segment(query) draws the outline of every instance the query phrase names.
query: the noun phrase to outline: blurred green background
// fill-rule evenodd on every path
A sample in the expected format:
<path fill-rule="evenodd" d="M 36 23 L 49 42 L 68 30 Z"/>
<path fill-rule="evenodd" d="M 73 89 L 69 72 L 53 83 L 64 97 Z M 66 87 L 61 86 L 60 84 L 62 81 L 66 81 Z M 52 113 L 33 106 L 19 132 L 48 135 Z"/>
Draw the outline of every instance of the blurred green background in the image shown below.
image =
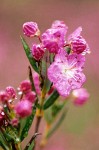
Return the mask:
<path fill-rule="evenodd" d="M 98 70 L 99 62 L 99 20 L 99 0 L 0 0 L 0 90 L 5 88 L 7 85 L 11 85 L 17 87 L 20 82 L 27 77 L 27 68 L 29 64 L 22 47 L 20 39 L 20 35 L 23 35 L 22 30 L 22 26 L 24 22 L 29 21 L 33 21 L 37 22 L 42 33 L 48 28 L 49 28 L 54 20 L 64 20 L 68 27 L 69 27 L 68 34 L 75 30 L 78 26 L 82 26 L 83 30 L 82 34 L 88 43 L 91 50 L 91 54 L 86 56 L 86 65 L 84 71 L 87 77 L 87 80 L 85 85 L 90 93 L 90 98 L 88 102 L 85 106 L 81 107 L 76 107 L 70 104 L 70 108 L 67 117 L 58 131 L 50 140 L 46 150 L 99 150 L 99 68 Z M 32 41 L 27 38 L 27 41 L 31 43 Z"/>

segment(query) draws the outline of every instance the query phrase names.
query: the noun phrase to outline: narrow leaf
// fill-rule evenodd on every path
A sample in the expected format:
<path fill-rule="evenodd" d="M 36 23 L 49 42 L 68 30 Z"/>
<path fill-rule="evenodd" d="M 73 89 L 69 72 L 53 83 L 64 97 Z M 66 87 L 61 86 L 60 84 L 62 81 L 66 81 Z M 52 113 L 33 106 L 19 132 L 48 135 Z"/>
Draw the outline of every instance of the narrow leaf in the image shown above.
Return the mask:
<path fill-rule="evenodd" d="M 23 47 L 25 51 L 26 55 L 27 56 L 30 63 L 33 68 L 36 72 L 38 72 L 38 68 L 36 63 L 37 63 L 35 59 L 32 57 L 31 52 L 31 51 L 28 45 L 23 37 L 21 37 L 21 42 L 22 40 Z"/>
<path fill-rule="evenodd" d="M 6 140 L 3 134 L 0 132 L 0 146 L 5 150 L 10 150 L 10 149 Z"/>
<path fill-rule="evenodd" d="M 56 116 L 57 118 L 59 114 L 63 109 L 63 108 L 65 105 L 67 101 L 63 101 L 63 102 L 58 101 L 55 103 L 45 111 L 44 110 L 45 114 L 44 112 L 45 121 L 46 120 L 48 124 L 53 124 L 51 123 L 55 122 Z"/>
<path fill-rule="evenodd" d="M 7 141 L 15 141 L 13 142 L 18 143 L 20 140 L 19 136 L 18 138 L 18 133 L 16 129 L 17 128 L 11 127 L 13 126 L 9 126 L 5 129 L 7 130 L 3 133 L 6 138 Z"/>
<path fill-rule="evenodd" d="M 39 133 L 35 133 L 29 142 L 26 146 L 24 150 L 33 150 L 35 147 L 35 138 L 39 135 L 41 134 Z"/>
<path fill-rule="evenodd" d="M 33 149 L 35 145 L 34 141 L 32 141 L 32 142 L 28 148 L 27 150 L 33 150 Z"/>
<path fill-rule="evenodd" d="M 33 107 L 32 114 L 24 120 L 21 122 L 21 129 L 20 127 L 21 131 L 20 136 L 21 141 L 23 141 L 23 140 L 28 134 L 28 132 L 32 124 L 36 111 L 36 107 Z"/>
<path fill-rule="evenodd" d="M 62 123 L 67 113 L 67 110 L 63 111 L 63 113 L 61 115 L 59 119 L 51 129 L 51 131 L 50 129 L 47 135 L 46 138 L 50 138 L 53 134 L 59 127 Z"/>
<path fill-rule="evenodd" d="M 45 102 L 43 108 L 43 109 L 47 109 L 48 108 L 53 104 L 54 104 L 54 103 L 57 99 L 59 97 L 59 93 L 55 90 L 48 98 Z"/>

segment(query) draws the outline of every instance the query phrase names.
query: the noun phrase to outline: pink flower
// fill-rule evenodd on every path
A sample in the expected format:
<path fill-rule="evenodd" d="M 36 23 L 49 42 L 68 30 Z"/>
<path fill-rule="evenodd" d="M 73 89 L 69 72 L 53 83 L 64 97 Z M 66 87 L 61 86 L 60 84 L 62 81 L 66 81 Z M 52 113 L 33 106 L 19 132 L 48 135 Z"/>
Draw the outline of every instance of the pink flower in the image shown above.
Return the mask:
<path fill-rule="evenodd" d="M 10 98 L 13 99 L 16 97 L 16 93 L 14 88 L 12 86 L 8 86 L 7 88 L 6 86 L 6 91 Z"/>
<path fill-rule="evenodd" d="M 36 98 L 36 93 L 32 91 L 28 92 L 25 96 L 25 97 L 29 102 L 34 103 Z"/>
<path fill-rule="evenodd" d="M 23 24 L 23 32 L 26 36 L 31 37 L 35 36 L 39 36 L 40 32 L 38 28 L 38 26 L 36 22 L 27 22 Z"/>
<path fill-rule="evenodd" d="M 42 42 L 45 48 L 49 50 L 50 53 L 56 53 L 57 54 L 61 46 L 62 47 L 63 47 L 65 43 L 65 37 L 67 30 L 67 26 L 61 21 L 56 21 L 52 24 L 52 28 L 51 28 L 47 30 L 46 31 L 46 32 L 42 34 Z"/>
<path fill-rule="evenodd" d="M 16 114 L 20 116 L 21 118 L 26 117 L 30 115 L 31 115 L 32 111 L 32 104 L 27 100 L 22 100 L 20 101 L 16 104 L 15 109 Z"/>
<path fill-rule="evenodd" d="M 88 91 L 84 88 L 80 88 L 80 89 L 73 90 L 72 95 L 73 93 L 74 100 L 73 101 L 75 105 L 81 105 L 85 104 L 89 97 L 89 95 Z"/>
<path fill-rule="evenodd" d="M 9 96 L 7 92 L 5 91 L 0 91 L 0 101 L 4 103 L 8 101 L 9 100 Z"/>
<path fill-rule="evenodd" d="M 55 60 L 50 66 L 48 69 L 48 77 L 51 82 L 53 82 L 55 88 L 56 88 L 60 95 L 64 96 L 68 96 L 70 94 L 71 90 L 80 88 L 85 81 L 85 76 L 82 72 L 82 71 L 84 64 L 85 60 L 84 56 L 75 54 L 67 55 L 67 53 L 63 50 L 61 50 L 60 53 L 55 56 Z"/>
<path fill-rule="evenodd" d="M 39 44 L 33 44 L 32 49 L 31 51 L 34 58 L 38 61 L 43 57 L 45 51 L 43 47 Z"/>
<path fill-rule="evenodd" d="M 36 91 L 36 93 L 40 95 L 41 91 L 40 86 L 39 74 L 35 72 L 33 74 L 33 78 Z"/>
<path fill-rule="evenodd" d="M 21 82 L 20 85 L 20 90 L 24 93 L 31 91 L 31 84 L 29 80 L 25 80 Z"/>
<path fill-rule="evenodd" d="M 80 35 L 82 30 L 82 29 L 83 28 L 79 27 L 69 36 L 68 41 L 69 45 L 70 43 L 71 50 L 75 53 L 79 54 L 82 53 L 83 54 L 90 53 L 89 47 L 85 39 Z"/>

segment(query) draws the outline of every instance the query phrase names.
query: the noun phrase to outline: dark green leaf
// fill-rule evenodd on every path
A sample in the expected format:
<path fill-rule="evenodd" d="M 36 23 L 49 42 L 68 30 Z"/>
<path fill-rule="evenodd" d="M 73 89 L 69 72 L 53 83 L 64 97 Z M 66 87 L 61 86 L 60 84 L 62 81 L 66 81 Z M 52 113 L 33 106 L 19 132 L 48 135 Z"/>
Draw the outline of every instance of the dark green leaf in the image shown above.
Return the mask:
<path fill-rule="evenodd" d="M 23 140 L 28 134 L 28 132 L 31 126 L 36 112 L 36 108 L 34 107 L 33 107 L 32 114 L 28 117 L 23 120 L 22 120 L 20 128 L 21 132 L 20 130 L 20 138 L 22 142 Z"/>
<path fill-rule="evenodd" d="M 23 37 L 21 37 L 21 42 L 22 40 L 23 47 L 25 51 L 26 55 L 27 56 L 30 63 L 33 68 L 37 73 L 38 71 L 38 69 L 36 60 L 32 57 L 30 49 L 28 45 Z"/>
<path fill-rule="evenodd" d="M 16 143 L 20 142 L 20 138 L 18 137 L 18 133 L 16 129 L 11 126 L 8 126 L 6 129 L 5 133 L 4 131 L 4 136 L 5 136 L 7 141 L 14 141 Z"/>
<path fill-rule="evenodd" d="M 8 143 L 5 138 L 4 136 L 0 131 L 0 146 L 5 150 L 10 150 Z"/>
<path fill-rule="evenodd" d="M 50 107 L 51 106 L 53 105 L 51 104 L 55 104 L 54 103 L 57 99 L 59 97 L 59 93 L 55 90 L 48 98 L 45 102 L 43 108 L 44 109 L 46 109 Z"/>

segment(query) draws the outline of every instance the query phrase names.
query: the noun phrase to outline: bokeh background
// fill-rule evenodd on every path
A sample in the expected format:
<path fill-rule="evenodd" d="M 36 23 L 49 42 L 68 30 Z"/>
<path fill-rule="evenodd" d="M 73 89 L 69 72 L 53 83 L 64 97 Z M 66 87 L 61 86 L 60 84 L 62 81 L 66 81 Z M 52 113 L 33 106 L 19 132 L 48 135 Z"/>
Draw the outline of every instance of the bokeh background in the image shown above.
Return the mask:
<path fill-rule="evenodd" d="M 5 88 L 7 85 L 11 85 L 17 87 L 21 81 L 27 77 L 28 73 L 27 68 L 29 64 L 24 52 L 22 46 L 20 39 L 20 35 L 23 35 L 22 30 L 22 24 L 27 21 L 33 21 L 37 22 L 42 33 L 48 28 L 49 28 L 54 20 L 64 20 L 69 28 L 68 33 L 70 33 L 75 30 L 78 26 L 82 26 L 83 30 L 82 34 L 87 41 L 89 45 L 91 50 L 91 54 L 86 56 L 86 65 L 84 71 L 87 77 L 87 81 L 84 86 L 87 88 L 90 93 L 90 98 L 88 102 L 85 106 L 81 107 L 76 107 L 71 104 L 69 110 L 67 117 L 58 131 L 49 141 L 48 145 L 45 150 L 99 150 L 99 68 L 99 25 L 99 0 L 0 0 L 0 90 Z M 27 41 L 31 43 L 32 41 L 27 38 Z M 32 131 L 30 134 L 32 135 Z"/>

